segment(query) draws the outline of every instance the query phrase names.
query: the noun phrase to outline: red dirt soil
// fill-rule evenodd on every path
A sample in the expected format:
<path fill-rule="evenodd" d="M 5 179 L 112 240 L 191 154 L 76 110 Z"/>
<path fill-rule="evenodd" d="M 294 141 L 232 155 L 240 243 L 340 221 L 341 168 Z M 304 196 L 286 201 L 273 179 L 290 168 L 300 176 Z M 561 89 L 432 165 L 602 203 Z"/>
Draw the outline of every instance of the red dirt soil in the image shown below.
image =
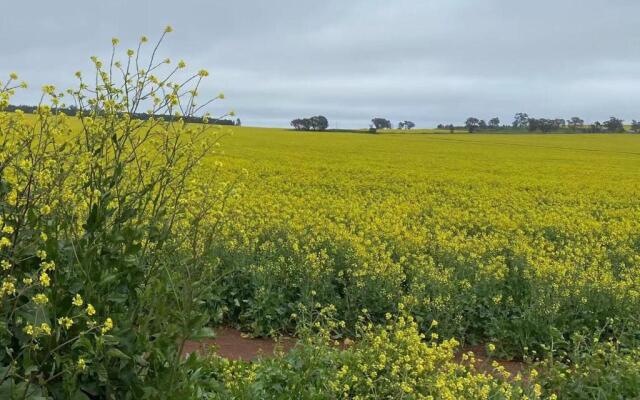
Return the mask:
<path fill-rule="evenodd" d="M 281 337 L 277 340 L 269 338 L 252 338 L 233 328 L 223 327 L 215 329 L 216 338 L 199 341 L 187 341 L 183 350 L 183 357 L 193 352 L 206 353 L 209 348 L 213 347 L 218 355 L 229 359 L 250 361 L 260 357 L 272 357 L 279 351 L 288 351 L 296 345 L 296 339 L 291 337 Z M 463 354 L 472 351 L 475 355 L 476 361 L 475 366 L 478 371 L 490 373 L 494 370 L 491 364 L 494 360 L 487 356 L 484 346 L 478 345 L 463 348 L 456 356 L 456 361 L 461 362 Z M 514 376 L 519 372 L 524 372 L 525 364 L 521 362 L 504 360 L 495 360 Z"/>
<path fill-rule="evenodd" d="M 232 328 L 223 327 L 215 329 L 216 338 L 199 341 L 187 341 L 182 352 L 185 357 L 189 354 L 195 352 L 202 353 L 206 353 L 209 348 L 213 346 L 216 353 L 222 357 L 234 360 L 241 360 L 250 361 L 255 359 L 259 356 L 268 357 L 275 355 L 276 350 L 287 351 L 294 347 L 295 343 L 295 339 L 288 337 L 282 337 L 276 340 L 269 338 L 251 338 Z"/>

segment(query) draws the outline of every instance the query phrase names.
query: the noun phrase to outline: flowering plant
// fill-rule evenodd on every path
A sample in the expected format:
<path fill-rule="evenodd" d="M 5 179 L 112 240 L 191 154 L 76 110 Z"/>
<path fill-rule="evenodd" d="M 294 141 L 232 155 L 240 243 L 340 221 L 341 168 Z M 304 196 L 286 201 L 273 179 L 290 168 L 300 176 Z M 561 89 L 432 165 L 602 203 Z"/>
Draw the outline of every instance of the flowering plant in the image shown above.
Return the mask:
<path fill-rule="evenodd" d="M 180 344 L 201 331 L 208 321 L 198 309 L 200 296 L 213 280 L 217 261 L 207 256 L 205 242 L 214 235 L 208 218 L 232 192 L 233 184 L 213 193 L 197 183 L 196 176 L 204 176 L 211 183 L 215 169 L 207 169 L 200 162 L 215 153 L 214 149 L 222 133 L 207 125 L 189 125 L 183 120 L 203 109 L 196 102 L 201 81 L 209 74 L 203 70 L 174 82 L 185 62 L 163 73 L 170 60 L 156 60 L 158 47 L 171 28 L 166 28 L 148 60 L 140 56 L 147 37 L 140 39 L 137 50 L 127 50 L 125 62 L 114 59 L 119 41 L 113 38 L 113 51 L 108 64 L 92 56 L 95 73 L 91 86 L 78 71 L 79 88 L 61 93 L 48 84 L 33 115 L 3 112 L 16 90 L 24 86 L 13 73 L 5 84 L 0 82 L 0 345 L 5 349 L 0 356 L 0 398 L 132 398 L 157 397 L 162 393 L 180 393 Z M 69 97 L 77 115 L 64 115 L 65 99 Z"/>

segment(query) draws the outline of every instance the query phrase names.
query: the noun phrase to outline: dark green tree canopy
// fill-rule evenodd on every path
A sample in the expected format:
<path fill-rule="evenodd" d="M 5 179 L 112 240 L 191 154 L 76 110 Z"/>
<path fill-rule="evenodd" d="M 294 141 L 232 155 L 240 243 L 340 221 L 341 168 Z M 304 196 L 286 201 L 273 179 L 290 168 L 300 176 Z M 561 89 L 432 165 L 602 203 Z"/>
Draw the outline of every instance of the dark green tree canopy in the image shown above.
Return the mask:
<path fill-rule="evenodd" d="M 384 118 L 376 117 L 371 120 L 371 121 L 373 125 L 376 129 L 391 129 L 392 127 L 390 120 Z"/>
<path fill-rule="evenodd" d="M 470 117 L 466 120 L 465 125 L 466 127 L 469 132 L 472 133 L 476 131 L 480 128 L 480 120 L 474 117 Z"/>
<path fill-rule="evenodd" d="M 327 118 L 321 115 L 308 118 L 295 119 L 291 121 L 290 125 L 296 130 L 303 130 L 307 131 L 312 130 L 319 131 L 323 131 L 327 129 L 329 125 Z"/>

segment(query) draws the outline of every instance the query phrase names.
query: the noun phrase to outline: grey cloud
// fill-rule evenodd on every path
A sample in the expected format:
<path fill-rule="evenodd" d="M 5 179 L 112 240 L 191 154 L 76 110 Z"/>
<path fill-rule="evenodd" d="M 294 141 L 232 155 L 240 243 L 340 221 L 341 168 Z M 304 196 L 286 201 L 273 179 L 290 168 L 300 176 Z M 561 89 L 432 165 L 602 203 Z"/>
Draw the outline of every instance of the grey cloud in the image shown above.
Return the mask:
<path fill-rule="evenodd" d="M 213 96 L 222 89 L 228 97 L 224 104 L 217 104 L 211 111 L 219 114 L 233 107 L 245 124 L 286 126 L 293 117 L 322 113 L 340 127 L 366 127 L 371 116 L 385 116 L 394 120 L 411 119 L 423 127 L 443 122 L 460 122 L 472 114 L 486 119 L 496 115 L 508 123 L 515 112 L 524 111 L 537 116 L 564 117 L 579 115 L 588 120 L 603 119 L 613 114 L 628 120 L 640 117 L 640 32 L 635 21 L 640 5 L 636 0 L 543 0 L 534 2 L 507 0 L 371 0 L 327 1 L 301 0 L 169 1 L 165 0 L 92 2 L 73 0 L 62 3 L 43 1 L 14 3 L 0 15 L 0 77 L 16 70 L 34 87 L 15 100 L 35 102 L 38 87 L 49 82 L 63 88 L 74 84 L 73 71 L 87 68 L 90 54 L 106 55 L 113 35 L 121 38 L 124 47 L 133 46 L 140 35 L 159 33 L 168 22 L 177 30 L 165 43 L 163 55 L 175 59 L 184 58 L 190 66 L 209 69 L 213 76 L 204 89 Z"/>

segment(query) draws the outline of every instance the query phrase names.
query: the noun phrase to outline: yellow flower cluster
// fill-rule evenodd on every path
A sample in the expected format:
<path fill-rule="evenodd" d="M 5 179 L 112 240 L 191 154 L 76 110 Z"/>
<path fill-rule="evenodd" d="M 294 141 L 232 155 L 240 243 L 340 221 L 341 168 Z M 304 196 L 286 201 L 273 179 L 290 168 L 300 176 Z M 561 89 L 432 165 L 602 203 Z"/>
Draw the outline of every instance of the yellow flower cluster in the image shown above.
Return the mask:
<path fill-rule="evenodd" d="M 78 309 L 85 305 L 82 295 L 76 294 L 71 300 L 61 295 L 69 289 L 57 286 L 56 279 L 61 269 L 46 251 L 57 248 L 56 242 L 59 228 L 52 223 L 62 213 L 69 217 L 69 230 L 80 229 L 90 207 L 82 198 L 92 198 L 77 189 L 87 182 L 86 173 L 70 174 L 70 168 L 86 169 L 89 156 L 61 152 L 62 144 L 74 136 L 65 116 L 54 116 L 50 107 L 44 105 L 35 110 L 35 116 L 25 116 L 22 112 L 10 113 L 0 112 L 0 182 L 3 190 L 0 196 L 0 309 L 5 311 L 4 318 L 15 327 L 15 331 L 6 330 L 12 335 L 7 343 L 19 343 L 12 354 L 18 364 L 22 357 L 40 360 L 55 358 L 57 363 L 72 344 L 83 337 L 103 335 L 114 329 L 114 321 L 107 317 L 102 325 L 96 326 L 92 319 L 97 313 L 92 304 L 87 304 L 86 309 L 59 315 L 61 309 L 68 310 L 68 300 Z M 42 88 L 45 94 L 54 98 L 59 95 L 54 87 L 48 85 Z M 77 358 L 77 367 L 82 372 L 88 363 L 84 358 Z M 37 371 L 44 378 L 47 373 L 43 370 Z M 43 358 L 38 352 L 48 355 Z M 28 219 L 28 226 L 22 218 Z M 119 42 L 114 38 L 114 46 Z M 0 94 L 0 103 L 4 97 Z"/>
<path fill-rule="evenodd" d="M 39 326 L 35 326 L 31 324 L 27 324 L 23 329 L 24 333 L 34 338 L 36 338 L 43 335 L 47 336 L 51 335 L 51 328 L 48 323 L 43 322 Z"/>

